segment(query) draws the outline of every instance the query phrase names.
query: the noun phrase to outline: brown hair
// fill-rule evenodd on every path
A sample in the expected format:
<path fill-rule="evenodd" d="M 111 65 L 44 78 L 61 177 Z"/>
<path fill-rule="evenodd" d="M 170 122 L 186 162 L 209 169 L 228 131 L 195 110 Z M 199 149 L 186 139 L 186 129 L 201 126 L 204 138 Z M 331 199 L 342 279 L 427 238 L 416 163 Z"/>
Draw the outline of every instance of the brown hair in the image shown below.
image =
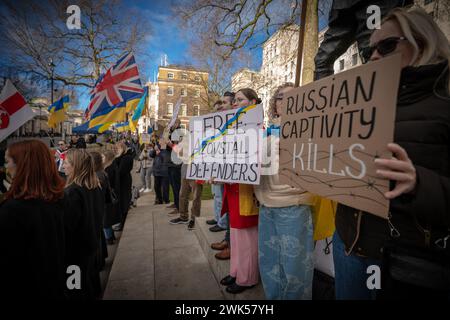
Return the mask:
<path fill-rule="evenodd" d="M 64 197 L 64 181 L 59 175 L 55 163 L 54 157 L 51 153 L 50 149 L 41 141 L 37 140 L 26 140 L 20 142 L 14 143 L 9 146 L 7 150 L 8 154 L 13 160 L 16 166 L 16 173 L 12 181 L 12 184 L 4 199 L 38 199 L 50 202 L 54 202 Z"/>
<path fill-rule="evenodd" d="M 251 100 L 255 100 L 256 102 L 256 104 L 260 104 L 262 101 L 258 96 L 256 92 L 253 89 L 249 88 L 245 88 L 237 91 L 237 92 L 241 92 L 247 99 L 251 101 Z"/>
<path fill-rule="evenodd" d="M 270 120 L 273 120 L 275 118 L 276 110 L 276 100 L 278 95 L 280 91 L 281 90 L 287 87 L 294 87 L 294 84 L 291 82 L 287 82 L 281 85 L 276 89 L 269 102 L 268 116 Z"/>
<path fill-rule="evenodd" d="M 92 157 L 94 169 L 95 172 L 103 171 L 104 169 L 102 156 L 99 152 L 93 151 L 91 152 L 90 153 L 91 158 Z"/>
<path fill-rule="evenodd" d="M 68 176 L 67 181 L 67 186 L 74 184 L 79 186 L 84 187 L 90 190 L 100 186 L 100 183 L 96 174 L 94 170 L 94 163 L 92 158 L 89 154 L 85 149 L 70 149 L 66 155 L 66 160 L 73 168 L 72 173 Z"/>

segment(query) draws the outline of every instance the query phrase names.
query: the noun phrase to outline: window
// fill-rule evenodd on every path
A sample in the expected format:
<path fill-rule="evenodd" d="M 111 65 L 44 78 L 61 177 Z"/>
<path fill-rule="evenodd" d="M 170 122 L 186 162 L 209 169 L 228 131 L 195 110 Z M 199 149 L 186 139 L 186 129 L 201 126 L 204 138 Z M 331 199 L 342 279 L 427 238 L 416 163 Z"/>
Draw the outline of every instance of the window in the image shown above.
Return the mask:
<path fill-rule="evenodd" d="M 199 116 L 200 114 L 200 106 L 198 105 L 194 105 L 193 108 L 194 116 Z"/>
<path fill-rule="evenodd" d="M 195 89 L 195 93 L 194 97 L 198 97 L 196 98 L 200 97 L 200 89 Z"/>
<path fill-rule="evenodd" d="M 286 73 L 288 69 L 288 65 L 286 63 L 285 67 L 285 71 Z"/>
<path fill-rule="evenodd" d="M 174 79 L 174 73 L 168 73 L 168 79 Z"/>
<path fill-rule="evenodd" d="M 186 116 L 187 114 L 187 105 L 185 104 L 181 104 L 180 107 L 181 116 Z"/>
<path fill-rule="evenodd" d="M 186 88 L 182 88 L 181 91 L 181 96 L 186 97 L 187 95 L 187 89 Z"/>
<path fill-rule="evenodd" d="M 200 82 L 201 81 L 201 77 L 197 75 L 196 77 L 195 75 L 195 80 L 196 82 Z"/>
<path fill-rule="evenodd" d="M 339 66 L 340 70 L 342 70 L 344 69 L 344 59 L 341 59 L 339 62 L 340 68 Z"/>
<path fill-rule="evenodd" d="M 291 70 L 290 75 L 290 79 L 293 80 L 293 73 Z"/>
<path fill-rule="evenodd" d="M 291 61 L 291 70 L 295 69 L 295 65 L 294 61 Z"/>
<path fill-rule="evenodd" d="M 356 53 L 352 55 L 352 66 L 355 66 L 357 64 L 358 60 L 358 54 Z"/>
<path fill-rule="evenodd" d="M 170 116 L 173 114 L 173 103 L 167 103 L 167 115 Z"/>
<path fill-rule="evenodd" d="M 181 75 L 181 79 L 183 80 L 187 80 L 188 79 L 188 75 L 186 73 L 182 73 Z"/>
<path fill-rule="evenodd" d="M 172 96 L 173 96 L 174 92 L 174 88 L 170 86 L 167 88 L 167 95 Z"/>
<path fill-rule="evenodd" d="M 288 77 L 289 76 L 285 75 L 285 79 L 284 82 L 288 82 Z"/>

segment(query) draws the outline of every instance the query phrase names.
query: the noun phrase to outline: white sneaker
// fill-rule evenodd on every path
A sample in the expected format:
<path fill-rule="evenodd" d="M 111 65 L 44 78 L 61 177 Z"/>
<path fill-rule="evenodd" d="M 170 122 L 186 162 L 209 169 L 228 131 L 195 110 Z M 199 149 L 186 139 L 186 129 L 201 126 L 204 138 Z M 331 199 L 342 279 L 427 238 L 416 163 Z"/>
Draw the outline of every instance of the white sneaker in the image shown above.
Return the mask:
<path fill-rule="evenodd" d="M 142 192 L 147 193 L 151 191 L 151 189 L 147 188 Z"/>
<path fill-rule="evenodd" d="M 145 188 L 141 188 L 139 191 L 140 193 L 145 192 L 146 189 Z"/>

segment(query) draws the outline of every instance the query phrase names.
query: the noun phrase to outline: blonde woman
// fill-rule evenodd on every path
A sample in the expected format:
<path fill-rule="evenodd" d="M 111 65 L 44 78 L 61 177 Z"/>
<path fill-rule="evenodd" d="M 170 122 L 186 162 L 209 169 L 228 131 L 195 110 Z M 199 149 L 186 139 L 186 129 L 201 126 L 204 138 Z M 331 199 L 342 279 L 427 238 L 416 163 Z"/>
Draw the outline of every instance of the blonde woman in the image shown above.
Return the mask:
<path fill-rule="evenodd" d="M 96 264 L 97 254 L 101 244 L 101 236 L 102 216 L 105 209 L 105 202 L 103 193 L 101 189 L 99 180 L 95 172 L 93 159 L 85 149 L 70 149 L 67 153 L 64 168 L 67 179 L 67 183 L 65 191 L 65 197 L 67 201 L 67 210 L 65 216 L 66 254 L 66 264 L 79 266 L 81 271 L 81 290 L 68 290 L 68 296 L 72 299 L 91 299 L 100 298 L 101 294 L 100 281 L 99 275 Z"/>
<path fill-rule="evenodd" d="M 391 11 L 382 22 L 381 29 L 374 31 L 370 39 L 370 46 L 361 52 L 365 61 L 374 61 L 393 54 L 400 54 L 402 71 L 398 94 L 394 142 L 387 146 L 393 155 L 392 159 L 374 159 L 378 168 L 377 175 L 391 181 L 391 190 L 385 193 L 385 197 L 390 200 L 390 214 L 388 220 L 342 205 L 338 206 L 336 218 L 336 232 L 333 240 L 335 271 L 336 299 L 370 299 L 375 297 L 396 298 L 430 298 L 436 296 L 447 299 L 450 295 L 449 270 L 450 244 L 444 245 L 450 234 L 450 135 L 449 63 L 450 51 L 448 40 L 430 16 L 421 9 L 408 10 L 398 9 Z M 380 266 L 384 276 L 381 283 L 381 290 L 368 289 L 368 268 L 373 265 Z M 433 260 L 446 261 L 448 266 L 440 265 Z M 400 260 L 407 261 L 400 266 L 395 263 Z M 393 253 L 402 256 L 392 259 Z M 421 265 L 415 265 L 414 261 L 422 261 Z M 416 276 L 407 278 L 411 273 Z"/>

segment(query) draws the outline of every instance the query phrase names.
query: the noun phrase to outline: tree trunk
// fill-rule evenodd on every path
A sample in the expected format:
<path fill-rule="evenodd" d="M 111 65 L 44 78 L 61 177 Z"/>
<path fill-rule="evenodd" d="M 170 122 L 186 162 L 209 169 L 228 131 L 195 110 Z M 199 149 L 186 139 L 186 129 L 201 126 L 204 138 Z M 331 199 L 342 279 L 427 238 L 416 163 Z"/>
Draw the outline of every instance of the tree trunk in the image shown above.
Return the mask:
<path fill-rule="evenodd" d="M 314 72 L 315 68 L 314 59 L 318 49 L 318 0 L 307 0 L 306 22 L 304 39 L 303 50 L 302 76 L 301 81 L 301 85 L 304 85 L 313 81 L 314 77 Z"/>

